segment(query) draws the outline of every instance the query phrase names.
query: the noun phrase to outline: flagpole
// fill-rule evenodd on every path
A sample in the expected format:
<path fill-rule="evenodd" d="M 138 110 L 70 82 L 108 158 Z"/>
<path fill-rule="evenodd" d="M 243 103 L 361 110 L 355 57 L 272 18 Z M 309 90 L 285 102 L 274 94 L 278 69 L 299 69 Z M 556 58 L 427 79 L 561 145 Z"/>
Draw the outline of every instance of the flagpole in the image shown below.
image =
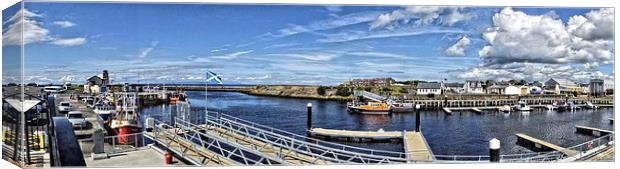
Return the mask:
<path fill-rule="evenodd" d="M 209 104 L 208 99 L 209 91 L 207 90 L 209 87 L 209 71 L 207 71 L 205 78 L 208 80 L 205 83 L 205 125 L 207 125 L 209 120 L 209 109 L 208 111 L 207 107 Z"/>

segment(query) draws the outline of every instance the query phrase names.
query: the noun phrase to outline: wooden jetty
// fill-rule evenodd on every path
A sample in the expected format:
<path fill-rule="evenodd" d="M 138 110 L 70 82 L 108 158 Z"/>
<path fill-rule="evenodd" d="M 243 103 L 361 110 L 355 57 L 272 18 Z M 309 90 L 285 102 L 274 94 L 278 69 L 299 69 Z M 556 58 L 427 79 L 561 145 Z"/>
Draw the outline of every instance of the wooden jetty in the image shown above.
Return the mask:
<path fill-rule="evenodd" d="M 360 131 L 340 130 L 317 128 L 312 128 L 309 132 L 310 136 L 311 136 L 327 140 L 334 140 L 354 142 L 372 142 L 393 141 L 400 141 L 403 136 L 402 132 L 398 131 Z"/>
<path fill-rule="evenodd" d="M 572 156 L 578 154 L 578 151 L 572 150 L 565 148 L 559 146 L 530 136 L 520 133 L 516 133 L 517 139 L 517 144 L 520 144 L 528 148 L 531 148 L 537 151 L 559 151 L 568 156 Z"/>
<path fill-rule="evenodd" d="M 612 134 L 615 132 L 611 131 L 602 129 L 591 127 L 576 125 L 575 128 L 576 128 L 576 132 L 579 133 L 592 135 L 598 137 L 610 134 Z"/>
<path fill-rule="evenodd" d="M 392 140 L 397 139 L 403 141 L 404 151 L 407 155 L 407 159 L 410 161 L 423 162 L 429 162 L 434 160 L 432 152 L 425 138 L 421 132 L 407 131 L 361 131 L 339 130 L 328 129 L 318 128 L 314 128 L 309 131 L 311 136 L 326 139 L 335 139 L 345 141 L 351 141 L 355 142 L 362 141 L 375 141 Z"/>
<path fill-rule="evenodd" d="M 410 161 L 424 161 L 428 162 L 433 161 L 433 157 L 430 148 L 421 132 L 405 132 L 403 136 L 404 151 L 407 153 L 407 159 Z"/>

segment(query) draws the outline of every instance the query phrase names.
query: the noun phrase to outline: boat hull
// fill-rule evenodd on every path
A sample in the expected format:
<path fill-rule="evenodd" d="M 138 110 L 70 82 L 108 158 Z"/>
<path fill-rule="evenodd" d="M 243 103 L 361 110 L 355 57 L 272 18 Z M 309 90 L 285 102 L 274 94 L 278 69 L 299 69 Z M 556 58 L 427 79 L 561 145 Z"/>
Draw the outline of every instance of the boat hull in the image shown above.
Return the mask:
<path fill-rule="evenodd" d="M 385 115 L 389 114 L 391 111 L 388 109 L 366 109 L 354 107 L 348 107 L 348 111 L 352 113 L 368 114 Z"/>

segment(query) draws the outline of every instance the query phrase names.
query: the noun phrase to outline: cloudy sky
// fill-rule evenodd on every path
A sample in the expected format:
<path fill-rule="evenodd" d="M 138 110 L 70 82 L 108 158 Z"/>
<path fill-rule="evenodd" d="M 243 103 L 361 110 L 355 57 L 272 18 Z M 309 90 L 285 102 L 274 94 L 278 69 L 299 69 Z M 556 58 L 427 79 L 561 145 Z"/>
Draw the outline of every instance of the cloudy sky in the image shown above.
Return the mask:
<path fill-rule="evenodd" d="M 586 81 L 591 78 L 612 79 L 614 59 L 613 40 L 613 9 L 585 8 L 452 7 L 428 6 L 313 6 L 267 5 L 157 4 L 45 3 L 26 3 L 22 11 L 17 5 L 3 11 L 3 55 L 4 83 L 11 82 L 11 64 L 19 54 L 20 28 L 24 27 L 26 82 L 51 83 L 71 82 L 80 83 L 105 69 L 109 70 L 114 83 L 181 83 L 204 82 L 206 70 L 219 73 L 226 84 L 321 84 L 334 85 L 353 78 L 393 77 L 397 80 L 441 80 L 445 78 L 451 81 L 495 79 L 543 80 L 553 77 L 567 78 L 577 81 Z"/>

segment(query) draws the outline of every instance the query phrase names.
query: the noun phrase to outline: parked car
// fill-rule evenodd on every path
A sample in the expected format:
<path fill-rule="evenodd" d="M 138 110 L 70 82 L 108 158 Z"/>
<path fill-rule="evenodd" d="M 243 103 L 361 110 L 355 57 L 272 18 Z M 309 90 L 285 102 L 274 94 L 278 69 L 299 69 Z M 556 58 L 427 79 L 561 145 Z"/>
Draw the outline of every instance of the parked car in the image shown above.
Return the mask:
<path fill-rule="evenodd" d="M 66 101 L 63 101 L 59 103 L 58 110 L 59 113 L 66 113 L 70 111 L 71 107 L 70 103 Z"/>
<path fill-rule="evenodd" d="M 88 122 L 85 118 L 82 112 L 80 111 L 71 111 L 67 113 L 67 116 L 70 122 L 74 128 L 84 128 L 88 126 Z"/>

